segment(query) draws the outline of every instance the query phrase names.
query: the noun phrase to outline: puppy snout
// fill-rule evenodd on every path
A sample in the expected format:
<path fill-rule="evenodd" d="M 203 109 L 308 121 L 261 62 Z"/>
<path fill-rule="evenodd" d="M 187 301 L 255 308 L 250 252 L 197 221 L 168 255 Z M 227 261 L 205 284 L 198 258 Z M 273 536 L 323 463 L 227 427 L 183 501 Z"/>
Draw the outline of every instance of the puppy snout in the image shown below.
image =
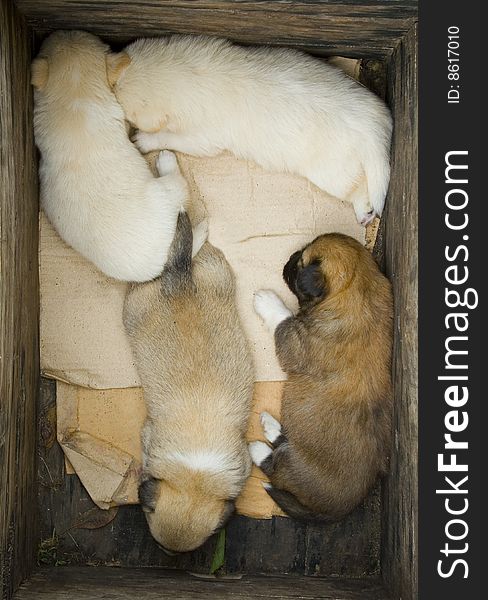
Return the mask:
<path fill-rule="evenodd" d="M 292 293 L 296 294 L 296 280 L 298 267 L 298 263 L 300 259 L 301 255 L 301 251 L 296 251 L 298 252 L 293 253 L 284 267 L 283 272 L 283 277 L 285 282 L 289 288 Z"/>

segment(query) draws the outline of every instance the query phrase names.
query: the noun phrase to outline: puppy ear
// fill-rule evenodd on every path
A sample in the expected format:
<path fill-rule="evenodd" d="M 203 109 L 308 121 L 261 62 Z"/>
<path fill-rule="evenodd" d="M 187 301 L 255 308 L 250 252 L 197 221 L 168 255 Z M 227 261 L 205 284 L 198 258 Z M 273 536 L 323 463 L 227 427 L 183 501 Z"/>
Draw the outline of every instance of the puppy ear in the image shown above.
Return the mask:
<path fill-rule="evenodd" d="M 156 507 L 157 495 L 158 480 L 151 477 L 143 481 L 140 483 L 138 490 L 139 501 L 144 512 L 154 512 Z"/>
<path fill-rule="evenodd" d="M 285 282 L 288 286 L 291 291 L 296 294 L 295 284 L 298 268 L 298 263 L 301 257 L 302 251 L 300 250 L 293 253 L 284 267 L 282 275 Z"/>
<path fill-rule="evenodd" d="M 319 261 L 314 261 L 307 266 L 299 270 L 296 281 L 296 286 L 300 296 L 306 299 L 316 299 L 324 296 L 326 292 L 325 280 L 321 270 Z"/>
<path fill-rule="evenodd" d="M 235 503 L 233 500 L 227 500 L 225 503 L 224 510 L 221 517 L 218 527 L 218 529 L 222 528 L 227 522 L 230 518 L 232 516 L 233 516 L 236 510 Z"/>
<path fill-rule="evenodd" d="M 115 86 L 123 73 L 131 63 L 131 59 L 126 52 L 122 52 L 118 53 L 109 53 L 106 58 L 106 67 L 108 83 L 112 89 Z"/>
<path fill-rule="evenodd" d="M 45 58 L 37 58 L 32 61 L 31 67 L 31 83 L 35 89 L 40 90 L 44 88 L 47 83 L 49 75 L 49 69 L 48 60 Z"/>

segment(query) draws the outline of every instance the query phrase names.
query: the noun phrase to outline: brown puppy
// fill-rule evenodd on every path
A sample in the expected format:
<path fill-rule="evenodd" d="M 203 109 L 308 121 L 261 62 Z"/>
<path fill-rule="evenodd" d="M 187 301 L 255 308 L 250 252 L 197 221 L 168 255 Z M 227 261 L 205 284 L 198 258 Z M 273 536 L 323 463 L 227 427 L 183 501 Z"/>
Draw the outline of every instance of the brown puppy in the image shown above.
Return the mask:
<path fill-rule="evenodd" d="M 147 417 L 142 434 L 143 470 L 139 497 L 153 536 L 168 553 L 194 550 L 223 525 L 232 512 L 234 503 L 250 472 L 251 462 L 245 439 L 254 379 L 250 351 L 236 310 L 234 276 L 223 254 L 207 242 L 192 261 L 192 228 L 186 213 L 180 213 L 169 257 L 160 278 L 148 283 L 132 286 L 127 296 L 124 309 L 124 322 L 141 380 L 147 409 Z"/>
<path fill-rule="evenodd" d="M 267 413 L 260 414 L 265 434 L 273 449 L 263 442 L 254 442 L 249 446 L 253 460 L 270 478 L 271 484 L 265 484 L 266 490 L 287 514 L 300 519 L 339 519 L 356 507 L 364 498 L 379 476 L 387 471 L 390 448 L 391 412 L 392 395 L 390 370 L 392 339 L 392 294 L 390 282 L 382 275 L 370 253 L 354 239 L 340 234 L 328 234 L 319 237 L 302 250 L 292 255 L 284 269 L 284 278 L 291 291 L 297 296 L 300 307 L 295 317 L 273 292 L 263 290 L 256 293 L 255 310 L 275 332 L 276 351 L 282 368 L 288 375 L 282 402 L 282 425 Z"/>

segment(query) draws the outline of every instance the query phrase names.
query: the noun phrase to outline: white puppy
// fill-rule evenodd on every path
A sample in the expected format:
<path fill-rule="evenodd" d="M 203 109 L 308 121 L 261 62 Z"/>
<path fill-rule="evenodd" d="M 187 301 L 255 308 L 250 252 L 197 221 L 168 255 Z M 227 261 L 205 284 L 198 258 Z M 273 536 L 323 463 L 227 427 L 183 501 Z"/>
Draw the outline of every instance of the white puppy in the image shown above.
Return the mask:
<path fill-rule="evenodd" d="M 178 215 L 187 198 L 187 186 L 172 152 L 161 153 L 157 162 L 160 178 L 153 176 L 147 163 L 128 138 L 123 112 L 107 82 L 106 59 L 109 48 L 94 36 L 84 32 L 55 32 L 43 43 L 39 55 L 32 63 L 32 83 L 35 88 L 35 110 L 34 117 L 35 139 L 41 153 L 40 170 L 41 205 L 62 238 L 107 275 L 117 279 L 142 282 L 158 276 L 163 269 L 174 234 Z"/>
<path fill-rule="evenodd" d="M 392 125 L 389 110 L 379 98 L 335 67 L 295 50 L 271 48 L 243 48 L 217 38 L 187 36 L 175 36 L 168 38 L 138 40 L 127 47 L 124 52 L 111 55 L 108 61 L 108 76 L 126 116 L 140 131 L 135 140 L 142 152 L 165 148 L 199 156 L 210 156 L 228 149 L 238 157 L 253 160 L 267 169 L 286 171 L 304 176 L 331 195 L 353 203 L 358 221 L 365 225 L 382 212 L 389 181 L 389 153 Z"/>

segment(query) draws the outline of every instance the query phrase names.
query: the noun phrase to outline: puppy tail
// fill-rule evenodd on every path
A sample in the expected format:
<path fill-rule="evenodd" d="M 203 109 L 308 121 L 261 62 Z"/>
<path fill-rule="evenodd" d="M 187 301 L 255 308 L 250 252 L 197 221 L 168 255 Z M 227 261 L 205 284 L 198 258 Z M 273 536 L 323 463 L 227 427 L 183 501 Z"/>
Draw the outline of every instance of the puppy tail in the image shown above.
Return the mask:
<path fill-rule="evenodd" d="M 189 281 L 191 277 L 193 234 L 190 219 L 185 211 L 181 211 L 178 215 L 175 233 L 169 252 L 168 258 L 162 273 L 162 280 L 165 286 Z"/>
<path fill-rule="evenodd" d="M 315 513 L 306 507 L 290 492 L 276 488 L 270 484 L 262 484 L 268 494 L 285 513 L 291 517 L 299 521 L 320 523 L 331 522 L 336 520 L 326 515 Z"/>

